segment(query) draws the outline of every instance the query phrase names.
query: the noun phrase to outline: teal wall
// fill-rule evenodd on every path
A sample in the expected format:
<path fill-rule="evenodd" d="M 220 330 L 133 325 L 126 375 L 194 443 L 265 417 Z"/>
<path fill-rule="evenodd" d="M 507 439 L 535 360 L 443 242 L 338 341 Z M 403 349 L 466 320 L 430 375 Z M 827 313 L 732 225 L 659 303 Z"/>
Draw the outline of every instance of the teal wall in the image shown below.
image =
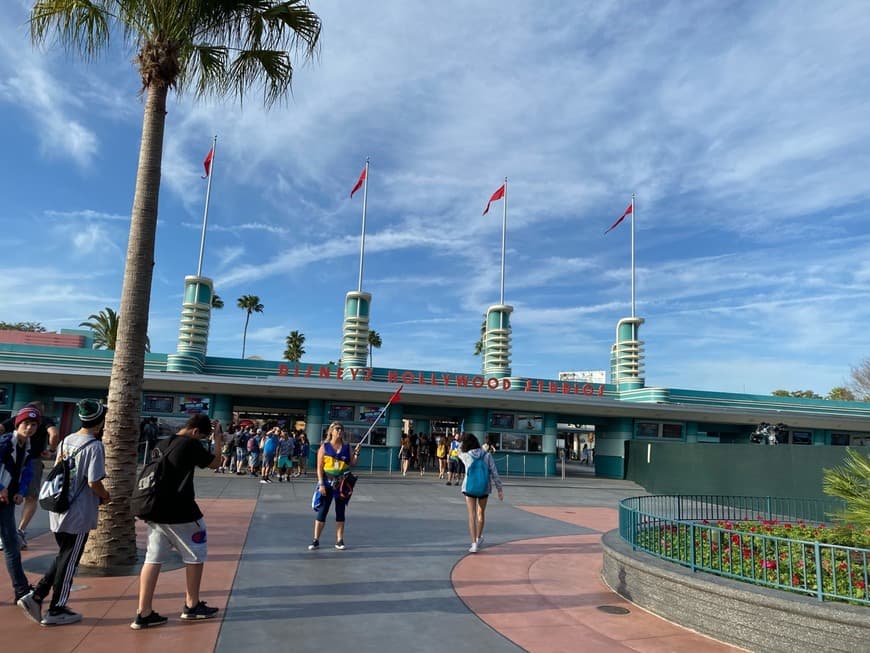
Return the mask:
<path fill-rule="evenodd" d="M 642 441 L 630 441 L 628 445 L 628 458 L 626 468 L 626 478 L 640 485 L 651 494 L 709 494 L 790 497 L 803 498 L 827 498 L 822 489 L 823 469 L 839 466 L 846 456 L 846 447 L 795 446 L 791 445 L 770 446 L 747 444 L 718 444 Z M 646 460 L 649 446 L 649 464 Z"/>

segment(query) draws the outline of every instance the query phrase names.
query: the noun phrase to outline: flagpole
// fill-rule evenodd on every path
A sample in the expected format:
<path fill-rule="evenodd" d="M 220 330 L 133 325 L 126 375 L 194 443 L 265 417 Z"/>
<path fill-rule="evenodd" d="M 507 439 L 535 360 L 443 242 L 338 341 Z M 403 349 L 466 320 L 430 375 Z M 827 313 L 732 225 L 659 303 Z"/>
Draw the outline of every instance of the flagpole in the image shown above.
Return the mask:
<path fill-rule="evenodd" d="M 358 284 L 358 292 L 362 292 L 363 264 L 365 241 L 366 214 L 367 206 L 367 191 L 368 179 L 369 157 L 366 157 L 364 174 L 363 197 L 362 220 L 362 227 L 360 253 Z"/>
<path fill-rule="evenodd" d="M 635 318 L 635 195 L 633 192 L 631 199 L 631 281 L 631 317 Z"/>
<path fill-rule="evenodd" d="M 505 263 L 506 229 L 507 193 L 507 177 L 505 177 L 504 186 L 503 209 L 502 241 L 501 250 L 501 272 L 500 295 L 500 304 L 504 306 L 505 299 L 504 295 L 505 279 Z"/>
<path fill-rule="evenodd" d="M 213 139 L 213 145 L 211 151 L 212 156 L 209 166 L 207 186 L 204 214 L 199 254 L 199 258 L 197 272 L 197 276 L 201 276 L 204 253 L 204 250 L 209 204 L 211 186 L 214 168 L 214 158 L 216 146 L 217 136 L 216 134 Z"/>
<path fill-rule="evenodd" d="M 403 383 L 394 394 L 393 393 L 385 406 L 371 425 L 355 448 L 357 452 L 368 439 L 371 433 L 377 424 L 391 405 L 396 394 L 400 393 L 403 388 Z"/>

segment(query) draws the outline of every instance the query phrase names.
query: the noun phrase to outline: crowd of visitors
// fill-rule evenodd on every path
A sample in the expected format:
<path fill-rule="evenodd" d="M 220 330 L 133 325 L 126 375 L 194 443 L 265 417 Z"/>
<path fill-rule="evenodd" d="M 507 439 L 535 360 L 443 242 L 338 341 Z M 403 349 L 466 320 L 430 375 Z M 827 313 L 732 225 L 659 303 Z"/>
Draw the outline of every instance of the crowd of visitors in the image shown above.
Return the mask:
<path fill-rule="evenodd" d="M 71 585 L 91 529 L 96 528 L 99 506 L 111 499 L 103 482 L 106 476 L 105 453 L 101 438 L 107 410 L 99 400 L 85 399 L 77 405 L 80 429 L 61 439 L 53 422 L 42 415 L 41 404 L 26 405 L 1 427 L 0 444 L 0 533 L 5 543 L 4 556 L 16 601 L 28 618 L 44 626 L 57 626 L 79 622 L 83 616 L 67 607 Z M 260 483 L 284 482 L 307 474 L 306 462 L 311 452 L 307 436 L 303 430 L 291 430 L 274 423 L 223 426 L 202 414 L 194 415 L 171 436 L 160 440 L 156 422 L 146 418 L 141 432 L 153 455 L 148 455 L 145 467 L 161 466 L 153 501 L 147 513 L 133 512 L 148 525 L 147 549 L 140 576 L 138 610 L 131 627 L 136 630 L 164 625 L 169 619 L 153 610 L 153 599 L 161 567 L 172 549 L 178 550 L 187 569 L 185 601 L 180 617 L 184 620 L 212 619 L 219 610 L 200 600 L 200 586 L 207 553 L 206 521 L 196 503 L 193 481 L 195 468 L 258 478 Z M 398 456 L 403 477 L 410 471 L 436 471 L 446 484 L 460 486 L 467 503 L 471 554 L 482 546 L 487 499 L 494 486 L 502 500 L 502 483 L 497 474 L 490 442 L 482 446 L 472 433 L 433 435 L 412 432 L 402 436 Z M 316 492 L 311 504 L 315 511 L 314 536 L 308 550 L 318 550 L 328 514 L 334 505 L 337 550 L 345 550 L 345 516 L 356 479 L 350 470 L 359 461 L 360 443 L 352 447 L 340 422 L 331 423 L 316 454 Z M 39 492 L 44 453 L 51 447 L 57 447 L 56 461 L 72 460 L 68 505 L 60 509 L 43 503 L 59 550 L 47 572 L 31 585 L 22 567 L 21 552 L 27 545 L 24 529 L 48 483 Z M 23 513 L 21 525 L 15 522 L 15 506 L 26 505 L 27 497 L 33 497 L 32 509 Z M 144 468 L 136 486 L 143 488 Z M 131 508 L 138 498 L 134 491 Z"/>

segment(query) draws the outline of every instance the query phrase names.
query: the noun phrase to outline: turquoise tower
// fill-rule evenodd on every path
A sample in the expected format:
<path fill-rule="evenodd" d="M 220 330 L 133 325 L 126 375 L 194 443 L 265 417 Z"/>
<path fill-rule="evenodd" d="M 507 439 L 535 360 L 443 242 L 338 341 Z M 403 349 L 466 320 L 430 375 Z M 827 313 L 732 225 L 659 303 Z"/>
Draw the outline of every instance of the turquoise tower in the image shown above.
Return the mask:
<path fill-rule="evenodd" d="M 371 293 L 359 291 L 349 291 L 346 296 L 340 364 L 345 367 L 367 367 L 369 324 Z"/>
<path fill-rule="evenodd" d="M 213 294 L 213 282 L 210 278 L 199 276 L 186 276 L 181 320 L 176 353 L 167 357 L 167 371 L 200 374 L 204 368 L 210 324 L 211 305 Z"/>
<path fill-rule="evenodd" d="M 611 349 L 610 367 L 611 383 L 621 390 L 635 389 L 644 387 L 645 381 L 643 374 L 644 363 L 643 342 L 638 338 L 639 326 L 645 322 L 640 316 L 620 319 L 616 328 L 616 339 Z"/>
<path fill-rule="evenodd" d="M 504 304 L 489 306 L 486 317 L 486 329 L 483 337 L 484 345 L 482 369 L 485 378 L 502 378 L 511 376 L 511 335 L 510 316 L 514 307 Z"/>

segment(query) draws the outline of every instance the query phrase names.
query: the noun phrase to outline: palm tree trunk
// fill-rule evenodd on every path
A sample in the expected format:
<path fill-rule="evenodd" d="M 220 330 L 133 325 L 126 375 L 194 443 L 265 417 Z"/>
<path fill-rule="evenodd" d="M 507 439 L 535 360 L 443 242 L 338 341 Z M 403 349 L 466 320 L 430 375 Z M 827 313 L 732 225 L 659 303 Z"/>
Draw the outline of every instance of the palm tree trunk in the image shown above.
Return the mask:
<path fill-rule="evenodd" d="M 106 451 L 106 478 L 104 482 L 112 500 L 102 507 L 97 528 L 90 538 L 82 560 L 84 564 L 108 570 L 135 564 L 137 558 L 135 529 L 129 501 L 135 482 L 137 467 L 137 453 L 149 309 L 156 235 L 167 88 L 148 88 L 144 112 L 140 152 L 119 314 L 120 319 L 108 395 L 108 411 L 103 440 Z"/>
<path fill-rule="evenodd" d="M 242 357 L 243 361 L 245 356 L 246 340 L 246 334 L 248 326 L 251 313 L 250 310 L 247 312 L 245 325 L 243 333 L 243 346 L 241 359 Z"/>

